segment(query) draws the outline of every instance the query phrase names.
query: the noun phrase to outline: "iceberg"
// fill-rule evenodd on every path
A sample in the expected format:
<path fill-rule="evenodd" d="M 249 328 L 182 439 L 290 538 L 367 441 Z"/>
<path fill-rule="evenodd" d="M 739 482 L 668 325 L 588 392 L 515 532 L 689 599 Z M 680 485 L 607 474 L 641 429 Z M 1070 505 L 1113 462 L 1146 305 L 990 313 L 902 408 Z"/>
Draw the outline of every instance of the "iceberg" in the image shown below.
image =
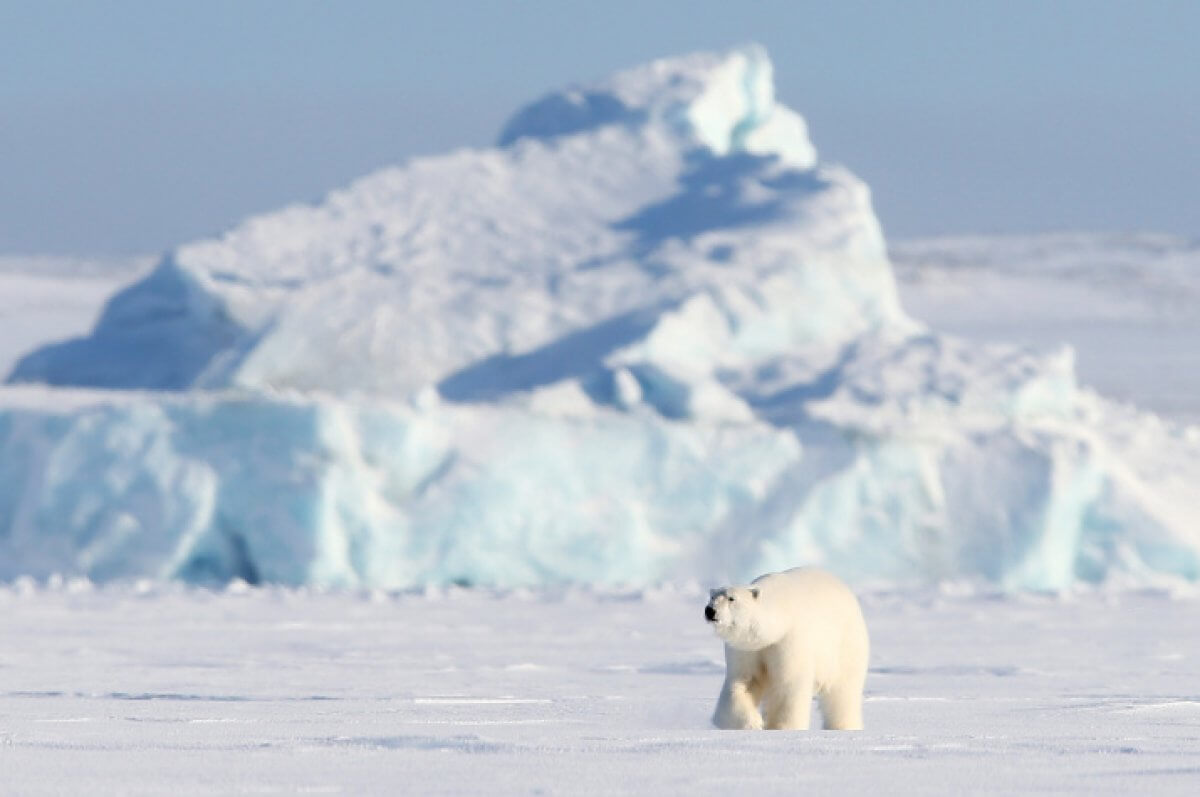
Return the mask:
<path fill-rule="evenodd" d="M 1076 384 L 1072 351 L 973 342 L 937 333 L 904 312 L 868 188 L 845 168 L 819 162 L 802 117 L 776 101 L 766 51 L 753 47 L 667 59 L 548 95 L 514 114 L 494 147 L 423 158 L 367 176 L 322 200 L 249 219 L 220 237 L 169 251 L 149 274 L 112 297 L 89 335 L 41 347 L 20 359 L 0 393 L 0 579 L 61 573 L 99 580 L 143 578 L 386 587 L 457 583 L 500 585 L 732 580 L 799 564 L 824 564 L 857 584 L 900 585 L 964 579 L 1015 589 L 1063 589 L 1079 581 L 1121 583 L 1200 579 L 1200 534 L 1188 516 L 1200 497 L 1200 433 L 1103 399 Z"/>
<path fill-rule="evenodd" d="M 111 388 L 300 390 L 408 396 L 432 385 L 463 399 L 551 383 L 568 372 L 595 367 L 612 348 L 632 342 L 691 299 L 709 297 L 735 323 L 752 314 L 741 345 L 783 351 L 799 343 L 831 339 L 903 320 L 884 243 L 865 185 L 842 168 L 819 166 L 800 116 L 774 101 L 770 62 L 760 47 L 660 61 L 597 84 L 552 95 L 515 114 L 496 147 L 422 159 L 366 177 L 312 206 L 295 206 L 249 220 L 219 238 L 184 245 L 165 256 L 151 275 L 112 298 L 91 335 L 34 351 L 15 366 L 10 381 Z"/>
<path fill-rule="evenodd" d="M 0 538 L 0 577 L 73 571 L 97 580 L 150 576 L 208 582 L 237 579 L 295 584 L 402 586 L 451 582 L 524 584 L 573 580 L 594 583 L 644 583 L 660 578 L 716 524 L 755 501 L 800 453 L 795 437 L 761 425 L 721 427 L 665 424 L 655 417 L 610 413 L 570 419 L 488 406 L 439 405 L 422 409 L 394 404 L 218 397 L 170 399 L 131 397 L 60 415 L 10 410 L 0 426 L 0 462 L 9 463 L 1 515 L 9 532 Z"/>

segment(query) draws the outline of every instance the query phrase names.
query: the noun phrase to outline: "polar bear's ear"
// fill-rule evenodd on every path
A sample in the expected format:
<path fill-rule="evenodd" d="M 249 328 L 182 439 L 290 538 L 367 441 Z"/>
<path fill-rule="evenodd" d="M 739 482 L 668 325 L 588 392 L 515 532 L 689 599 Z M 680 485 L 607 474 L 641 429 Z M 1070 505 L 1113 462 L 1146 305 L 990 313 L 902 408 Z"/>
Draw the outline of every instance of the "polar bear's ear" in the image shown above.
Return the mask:
<path fill-rule="evenodd" d="M 758 599 L 760 593 L 758 588 L 750 588 L 749 592 L 754 599 Z"/>

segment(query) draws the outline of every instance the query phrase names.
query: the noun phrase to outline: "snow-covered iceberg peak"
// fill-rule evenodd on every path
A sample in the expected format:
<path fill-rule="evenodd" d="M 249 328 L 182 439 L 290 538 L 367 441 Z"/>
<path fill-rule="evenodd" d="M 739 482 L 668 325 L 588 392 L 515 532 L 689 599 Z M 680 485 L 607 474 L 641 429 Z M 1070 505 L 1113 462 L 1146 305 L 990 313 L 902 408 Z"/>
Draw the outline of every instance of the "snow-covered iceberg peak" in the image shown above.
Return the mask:
<path fill-rule="evenodd" d="M 721 54 L 701 54 L 656 61 L 592 85 L 558 92 L 521 111 L 501 136 L 502 146 L 420 159 L 366 176 L 314 205 L 296 205 L 248 219 L 217 238 L 183 244 L 168 255 L 155 273 L 112 300 L 91 336 L 31 352 L 14 368 L 10 381 L 182 390 L 200 387 L 364 393 L 403 399 L 435 386 L 450 400 L 483 400 L 570 380 L 595 380 L 612 352 L 631 347 L 686 307 L 711 306 L 729 326 L 702 364 L 688 354 L 687 377 L 707 381 L 714 370 L 814 346 L 837 350 L 863 332 L 906 325 L 867 186 L 843 168 L 818 164 L 802 118 L 775 101 L 770 60 L 761 48 L 752 46 Z M 657 336 L 655 369 L 678 375 L 678 348 Z"/>
<path fill-rule="evenodd" d="M 775 102 L 772 63 L 762 46 L 749 45 L 724 53 L 699 53 L 677 58 L 661 59 L 621 72 L 605 80 L 556 91 L 520 110 L 505 126 L 498 141 L 504 147 L 523 138 L 548 139 L 614 124 L 632 125 L 659 124 L 691 138 L 718 156 L 736 152 L 777 156 L 793 168 L 808 169 L 816 165 L 817 157 L 802 116 Z"/>

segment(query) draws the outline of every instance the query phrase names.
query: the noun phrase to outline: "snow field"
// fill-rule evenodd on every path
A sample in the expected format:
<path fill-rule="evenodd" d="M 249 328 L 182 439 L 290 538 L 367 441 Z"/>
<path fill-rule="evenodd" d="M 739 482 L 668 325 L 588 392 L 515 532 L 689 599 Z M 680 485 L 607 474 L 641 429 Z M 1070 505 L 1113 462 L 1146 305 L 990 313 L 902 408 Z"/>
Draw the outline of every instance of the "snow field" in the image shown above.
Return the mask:
<path fill-rule="evenodd" d="M 708 724 L 723 672 L 720 643 L 701 619 L 706 593 L 696 586 L 634 592 L 433 590 L 422 593 L 349 593 L 233 588 L 221 593 L 148 584 L 94 588 L 82 581 L 44 589 L 23 581 L 0 591 L 0 763 L 5 790 L 28 795 L 75 792 L 85 783 L 91 794 L 231 793 L 428 794 L 691 794 L 832 792 L 905 794 L 962 793 L 1192 794 L 1199 776 L 1200 698 L 1195 679 L 1200 643 L 1193 634 L 1198 596 L 1152 592 L 1082 592 L 1014 597 L 944 591 L 870 593 L 863 598 L 873 646 L 864 732 L 718 732 Z"/>
<path fill-rule="evenodd" d="M 1154 233 L 1056 233 L 1037 235 L 964 236 L 897 242 L 889 246 L 904 307 L 936 329 L 976 341 L 1008 341 L 1047 351 L 1068 344 L 1073 348 L 1080 382 L 1106 396 L 1184 423 L 1200 423 L 1200 363 L 1196 355 L 1200 330 L 1200 242 Z"/>
<path fill-rule="evenodd" d="M 0 256 L 0 352 L 0 376 L 6 377 L 21 356 L 52 341 L 87 333 L 101 313 L 105 301 L 120 288 L 145 274 L 153 266 L 153 259 L 133 257 L 124 259 L 17 256 Z"/>

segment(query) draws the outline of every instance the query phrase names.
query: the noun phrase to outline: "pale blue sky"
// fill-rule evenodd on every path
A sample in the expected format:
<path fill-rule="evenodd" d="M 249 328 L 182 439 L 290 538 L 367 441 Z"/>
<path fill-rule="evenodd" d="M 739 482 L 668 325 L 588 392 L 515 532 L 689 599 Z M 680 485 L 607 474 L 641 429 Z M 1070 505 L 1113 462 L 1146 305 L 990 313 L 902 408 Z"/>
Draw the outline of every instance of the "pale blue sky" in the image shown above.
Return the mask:
<path fill-rule="evenodd" d="M 656 57 L 759 40 L 773 55 L 779 98 L 806 116 L 822 157 L 849 165 L 874 188 L 878 213 L 889 236 L 1058 229 L 1159 230 L 1200 238 L 1200 2 L 1190 0 L 942 2 L 708 2 L 701 0 L 622 2 L 301 2 L 296 0 L 221 2 L 73 2 L 0 0 L 0 252 L 92 253 L 150 252 L 220 231 L 248 214 L 315 197 L 357 176 L 416 155 L 490 143 L 511 111 L 555 86 L 600 75 Z"/>

